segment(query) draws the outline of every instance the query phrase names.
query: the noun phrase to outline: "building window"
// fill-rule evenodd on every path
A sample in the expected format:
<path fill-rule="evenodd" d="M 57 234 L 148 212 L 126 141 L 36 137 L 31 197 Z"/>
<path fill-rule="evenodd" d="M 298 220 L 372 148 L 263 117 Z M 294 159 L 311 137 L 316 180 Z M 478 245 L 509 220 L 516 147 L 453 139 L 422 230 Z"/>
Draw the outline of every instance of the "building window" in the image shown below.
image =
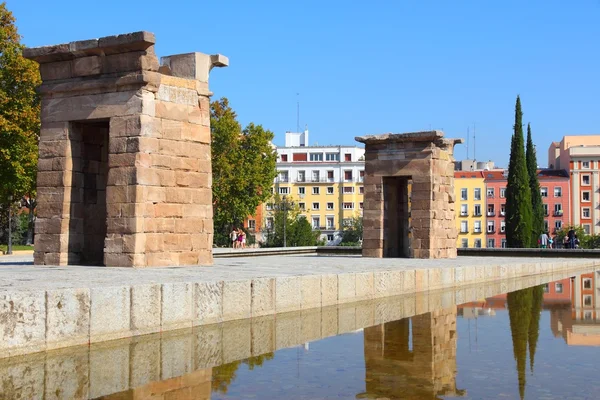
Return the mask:
<path fill-rule="evenodd" d="M 561 283 L 555 283 L 555 293 L 559 293 L 557 294 L 563 293 L 563 284 Z"/>
<path fill-rule="evenodd" d="M 507 248 L 507 243 L 506 239 L 501 239 L 501 248 Z"/>
<path fill-rule="evenodd" d="M 326 153 L 326 161 L 339 161 L 339 153 Z"/>
<path fill-rule="evenodd" d="M 327 187 L 327 194 L 334 194 L 334 187 Z"/>
<path fill-rule="evenodd" d="M 543 292 L 546 293 L 550 292 L 549 291 L 549 284 L 545 284 L 543 288 Z"/>
<path fill-rule="evenodd" d="M 354 193 L 354 187 L 352 186 L 347 186 L 343 188 L 343 193 L 347 194 L 351 194 Z"/>
<path fill-rule="evenodd" d="M 490 248 L 495 248 L 495 239 L 488 239 L 487 242 L 487 247 Z"/>
<path fill-rule="evenodd" d="M 593 315 L 591 311 L 585 311 L 584 314 L 584 320 L 591 321 L 593 319 Z"/>
<path fill-rule="evenodd" d="M 562 221 L 560 220 L 555 220 L 555 230 L 557 230 L 557 231 L 561 229 L 562 229 Z"/>
<path fill-rule="evenodd" d="M 461 242 L 462 249 L 463 248 L 468 248 L 468 240 L 467 238 L 463 238 Z"/>
<path fill-rule="evenodd" d="M 312 209 L 314 210 L 318 210 L 320 209 L 320 205 L 319 202 L 313 202 L 312 205 Z"/>
<path fill-rule="evenodd" d="M 352 172 L 351 170 L 348 170 L 344 171 L 344 180 L 347 182 L 351 182 L 352 180 Z"/>
<path fill-rule="evenodd" d="M 333 182 L 334 180 L 334 171 L 329 170 L 328 172 L 327 170 L 327 181 L 329 182 Z"/>
<path fill-rule="evenodd" d="M 467 216 L 468 214 L 468 205 L 466 204 L 461 204 L 461 208 L 460 213 L 461 216 Z"/>
<path fill-rule="evenodd" d="M 332 234 L 327 234 L 327 241 L 329 242 L 333 242 L 334 240 L 334 235 Z"/>
<path fill-rule="evenodd" d="M 332 202 L 328 202 L 327 205 L 327 210 L 333 210 L 334 208 L 334 203 Z"/>
<path fill-rule="evenodd" d="M 592 279 L 590 278 L 584 278 L 583 281 L 583 288 L 586 289 L 592 289 Z"/>
<path fill-rule="evenodd" d="M 585 186 L 589 186 L 591 181 L 590 179 L 590 175 L 582 175 L 582 185 Z"/>
<path fill-rule="evenodd" d="M 359 194 L 364 194 L 364 186 L 360 186 L 359 189 Z"/>
<path fill-rule="evenodd" d="M 585 202 L 589 202 L 590 200 L 590 192 L 588 191 L 583 191 L 582 194 L 582 201 Z"/>
<path fill-rule="evenodd" d="M 505 198 L 506 188 L 500 188 L 500 198 Z"/>
<path fill-rule="evenodd" d="M 543 207 L 544 215 L 547 216 L 549 215 L 548 208 L 548 204 L 543 204 Z"/>
<path fill-rule="evenodd" d="M 301 195 L 305 195 L 305 187 L 298 187 L 298 194 Z"/>
<path fill-rule="evenodd" d="M 560 187 L 554 187 L 554 197 L 562 197 L 562 188 Z"/>
<path fill-rule="evenodd" d="M 487 224 L 487 233 L 494 233 L 495 231 L 495 222 L 493 221 L 488 221 Z M 493 247 L 492 245 L 491 247 Z"/>
<path fill-rule="evenodd" d="M 468 200 L 468 190 L 466 188 L 462 188 L 461 191 L 461 200 L 465 201 Z"/>
<path fill-rule="evenodd" d="M 474 200 L 481 200 L 481 189 L 479 188 L 475 188 L 474 191 Z"/>
<path fill-rule="evenodd" d="M 487 191 L 487 197 L 489 198 L 493 198 L 494 196 L 494 188 L 488 188 Z"/>
<path fill-rule="evenodd" d="M 481 233 L 481 222 L 480 220 L 476 220 L 475 222 L 474 220 L 474 233 Z"/>
<path fill-rule="evenodd" d="M 281 195 L 285 195 L 289 194 L 289 187 L 280 187 L 279 190 L 279 194 Z"/>
<path fill-rule="evenodd" d="M 506 212 L 506 208 L 505 204 L 501 204 L 500 209 L 500 214 L 501 216 L 505 216 Z"/>
<path fill-rule="evenodd" d="M 345 161 L 348 162 L 352 161 L 351 156 L 351 154 L 350 153 L 346 153 L 344 159 L 345 157 Z"/>
<path fill-rule="evenodd" d="M 288 182 L 288 171 L 279 171 L 278 174 L 278 182 Z"/>
<path fill-rule="evenodd" d="M 590 168 L 590 164 L 589 161 L 582 161 L 582 169 L 588 169 Z"/>
<path fill-rule="evenodd" d="M 319 192 L 319 187 L 312 187 L 312 194 L 314 195 L 318 195 L 320 191 Z"/>
<path fill-rule="evenodd" d="M 267 217 L 266 220 L 266 225 L 267 229 L 273 229 L 274 225 L 274 221 L 273 217 Z"/>
<path fill-rule="evenodd" d="M 365 203 L 361 202 L 359 203 L 359 207 L 362 211 L 363 208 L 363 204 Z"/>
<path fill-rule="evenodd" d="M 303 169 L 302 171 L 298 171 L 297 180 L 299 182 L 305 182 L 305 172 Z"/>
<path fill-rule="evenodd" d="M 334 217 L 327 217 L 326 222 L 327 226 L 326 224 L 327 229 L 334 229 Z"/>
<path fill-rule="evenodd" d="M 582 218 L 589 219 L 590 217 L 590 209 L 589 207 L 585 207 L 581 209 L 582 213 Z"/>
<path fill-rule="evenodd" d="M 563 215 L 562 204 L 560 203 L 556 203 L 554 206 L 554 215 L 558 217 Z"/>
<path fill-rule="evenodd" d="M 282 154 L 281 157 L 281 161 L 283 162 L 287 162 L 288 160 L 288 155 L 286 154 Z"/>
<path fill-rule="evenodd" d="M 593 300 L 592 295 L 585 295 L 583 296 L 584 302 L 583 300 L 584 306 L 585 307 L 592 307 L 593 305 Z"/>
<path fill-rule="evenodd" d="M 548 188 L 546 187 L 541 187 L 540 190 L 541 197 L 548 197 Z"/>
<path fill-rule="evenodd" d="M 254 220 L 248 220 L 248 229 L 254 231 L 256 228 L 256 221 Z"/>
<path fill-rule="evenodd" d="M 501 221 L 500 226 L 500 231 L 501 233 L 505 233 L 506 229 L 506 226 L 505 221 Z"/>
<path fill-rule="evenodd" d="M 316 170 L 318 171 L 312 171 L 312 182 L 319 182 L 320 180 L 320 171 Z"/>
<path fill-rule="evenodd" d="M 298 202 L 299 208 L 300 210 L 304 211 L 305 209 L 305 203 L 303 202 L 299 203 Z"/>
<path fill-rule="evenodd" d="M 583 224 L 582 227 L 585 233 L 585 234 L 589 235 L 591 230 L 591 228 L 589 224 Z"/>
<path fill-rule="evenodd" d="M 476 248 L 480 248 L 482 247 L 482 243 L 481 239 L 475 239 L 474 242 L 474 247 Z"/>
<path fill-rule="evenodd" d="M 318 217 L 312 217 L 312 228 L 315 229 L 319 229 L 320 225 L 320 217 L 316 216 Z"/>
<path fill-rule="evenodd" d="M 273 204 L 271 203 L 267 203 L 266 206 L 266 210 L 269 211 L 273 210 Z"/>
<path fill-rule="evenodd" d="M 352 202 L 344 202 L 343 204 L 343 208 L 346 209 L 354 209 L 354 203 Z"/>
<path fill-rule="evenodd" d="M 489 204 L 487 208 L 487 216 L 495 216 L 495 208 L 493 204 Z"/>
<path fill-rule="evenodd" d="M 549 224 L 548 220 L 544 220 L 544 231 L 547 232 L 549 228 Z"/>
<path fill-rule="evenodd" d="M 364 170 L 360 170 L 359 173 L 359 181 L 362 182 L 364 181 Z"/>
<path fill-rule="evenodd" d="M 323 153 L 310 153 L 310 161 L 323 161 Z"/>
<path fill-rule="evenodd" d="M 481 216 L 481 205 L 477 204 L 475 205 L 474 206 L 474 216 Z"/>
<path fill-rule="evenodd" d="M 468 221 L 461 221 L 461 228 L 460 232 L 463 233 L 468 233 Z"/>

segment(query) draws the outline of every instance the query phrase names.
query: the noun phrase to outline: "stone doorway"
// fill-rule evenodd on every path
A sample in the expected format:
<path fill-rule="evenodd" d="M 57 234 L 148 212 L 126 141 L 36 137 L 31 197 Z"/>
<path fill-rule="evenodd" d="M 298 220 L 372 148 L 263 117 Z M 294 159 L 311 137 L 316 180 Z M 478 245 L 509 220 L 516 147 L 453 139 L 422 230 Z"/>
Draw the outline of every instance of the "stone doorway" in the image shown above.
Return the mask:
<path fill-rule="evenodd" d="M 72 178 L 70 212 L 71 217 L 69 227 L 68 263 L 78 265 L 104 265 L 104 247 L 107 231 L 107 206 L 106 193 L 108 170 L 109 120 L 70 123 L 70 140 L 72 171 Z"/>
<path fill-rule="evenodd" d="M 402 257 L 407 258 L 411 257 L 410 230 L 410 214 L 409 189 L 412 182 L 411 177 L 383 177 L 383 184 L 384 208 L 384 215 L 383 228 L 384 232 L 383 247 L 384 257 Z"/>

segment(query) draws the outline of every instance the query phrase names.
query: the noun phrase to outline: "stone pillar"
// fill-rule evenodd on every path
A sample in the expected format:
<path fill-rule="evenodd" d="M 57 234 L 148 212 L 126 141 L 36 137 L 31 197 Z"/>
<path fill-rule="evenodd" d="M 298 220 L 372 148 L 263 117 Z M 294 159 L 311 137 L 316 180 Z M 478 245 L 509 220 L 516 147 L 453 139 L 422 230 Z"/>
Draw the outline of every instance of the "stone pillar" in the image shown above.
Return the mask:
<path fill-rule="evenodd" d="M 228 65 L 228 60 L 220 55 L 211 56 L 200 53 L 183 54 L 163 58 L 161 67 L 154 52 L 154 35 L 146 31 L 38 48 L 25 49 L 24 57 L 40 62 L 42 107 L 38 181 L 38 219 L 36 225 L 35 264 L 97 264 L 134 267 L 211 264 L 213 231 L 211 179 L 210 122 L 208 79 L 210 68 Z M 99 250 L 104 255 L 98 259 Z"/>
<path fill-rule="evenodd" d="M 453 153 L 454 145 L 463 141 L 459 139 L 444 139 L 441 131 L 396 134 L 372 135 L 355 138 L 365 144 L 365 192 L 363 218 L 363 257 L 384 257 L 391 253 L 387 251 L 390 246 L 404 247 L 407 240 L 410 248 L 406 256 L 417 258 L 455 258 L 457 253 L 456 246 L 457 231 L 455 222 L 454 203 L 454 165 Z M 408 204 L 402 204 L 400 209 L 408 209 L 408 213 L 403 211 L 403 220 L 395 224 L 389 224 L 386 218 L 399 218 L 396 214 L 388 215 L 387 210 L 397 209 L 392 205 L 386 204 L 386 189 L 384 182 L 390 182 L 390 178 L 403 178 L 396 181 L 404 185 L 410 192 Z M 399 231 L 389 233 L 389 226 L 407 226 Z M 401 239 L 392 237 L 399 234 L 404 235 Z"/>

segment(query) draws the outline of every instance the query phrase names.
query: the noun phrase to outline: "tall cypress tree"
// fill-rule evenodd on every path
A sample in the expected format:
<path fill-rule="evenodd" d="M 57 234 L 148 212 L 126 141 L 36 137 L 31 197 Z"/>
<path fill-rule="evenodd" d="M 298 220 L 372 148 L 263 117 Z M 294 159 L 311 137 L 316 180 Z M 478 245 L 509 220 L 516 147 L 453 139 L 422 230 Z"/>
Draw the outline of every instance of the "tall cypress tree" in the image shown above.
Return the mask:
<path fill-rule="evenodd" d="M 532 288 L 532 299 L 531 316 L 528 337 L 529 335 L 528 344 L 529 348 L 530 370 L 533 373 L 536 350 L 539 336 L 539 325 L 543 303 L 544 284 Z"/>
<path fill-rule="evenodd" d="M 513 353 L 516 363 L 518 382 L 518 387 L 520 398 L 523 399 L 525 394 L 526 380 L 527 355 L 532 307 L 532 288 L 512 292 L 507 294 L 507 302 L 513 347 Z"/>
<path fill-rule="evenodd" d="M 520 97 L 517 96 L 515 111 L 515 117 L 514 132 L 512 137 L 508 179 L 506 191 L 506 216 L 505 214 L 507 246 L 513 248 L 525 248 L 530 247 L 532 235 L 532 213 L 531 192 L 525 154 L 522 121 L 522 115 Z"/>
<path fill-rule="evenodd" d="M 527 131 L 526 159 L 529 178 L 529 182 L 531 194 L 532 208 L 532 237 L 531 246 L 535 246 L 538 237 L 544 230 L 544 211 L 537 171 L 537 160 L 535 148 L 532 139 L 530 123 L 528 124 Z"/>

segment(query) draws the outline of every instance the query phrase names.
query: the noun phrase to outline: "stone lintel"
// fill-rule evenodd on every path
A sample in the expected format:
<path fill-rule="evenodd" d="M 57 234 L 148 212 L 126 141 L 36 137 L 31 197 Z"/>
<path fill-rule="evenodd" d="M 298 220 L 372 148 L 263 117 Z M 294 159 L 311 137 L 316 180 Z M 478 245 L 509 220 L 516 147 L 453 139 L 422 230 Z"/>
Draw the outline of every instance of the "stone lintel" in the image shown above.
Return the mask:
<path fill-rule="evenodd" d="M 182 78 L 193 79 L 202 82 L 208 82 L 209 74 L 213 67 L 225 67 L 229 65 L 229 61 L 227 57 L 220 54 L 210 55 L 198 52 L 161 57 L 161 71 L 168 73 L 173 76 Z"/>
<path fill-rule="evenodd" d="M 108 91 L 115 91 L 119 88 L 128 87 L 135 88 L 145 86 L 149 91 L 156 92 L 161 82 L 161 74 L 153 71 L 140 71 L 138 72 L 107 74 L 101 76 L 95 79 L 77 78 L 73 78 L 62 81 L 50 81 L 41 85 L 37 90 L 42 96 L 51 94 L 85 92 L 105 89 Z"/>
<path fill-rule="evenodd" d="M 97 39 L 70 42 L 70 43 L 23 49 L 23 57 L 33 60 L 41 64 L 59 61 L 65 61 L 88 56 L 110 55 L 135 51 L 144 51 L 155 44 L 155 34 L 145 31 L 136 32 L 104 37 Z"/>
<path fill-rule="evenodd" d="M 442 131 L 435 130 L 433 131 L 412 132 L 406 133 L 390 133 L 375 135 L 368 135 L 355 137 L 356 141 L 366 144 L 377 144 L 395 142 L 433 142 L 443 138 L 444 134 Z"/>

